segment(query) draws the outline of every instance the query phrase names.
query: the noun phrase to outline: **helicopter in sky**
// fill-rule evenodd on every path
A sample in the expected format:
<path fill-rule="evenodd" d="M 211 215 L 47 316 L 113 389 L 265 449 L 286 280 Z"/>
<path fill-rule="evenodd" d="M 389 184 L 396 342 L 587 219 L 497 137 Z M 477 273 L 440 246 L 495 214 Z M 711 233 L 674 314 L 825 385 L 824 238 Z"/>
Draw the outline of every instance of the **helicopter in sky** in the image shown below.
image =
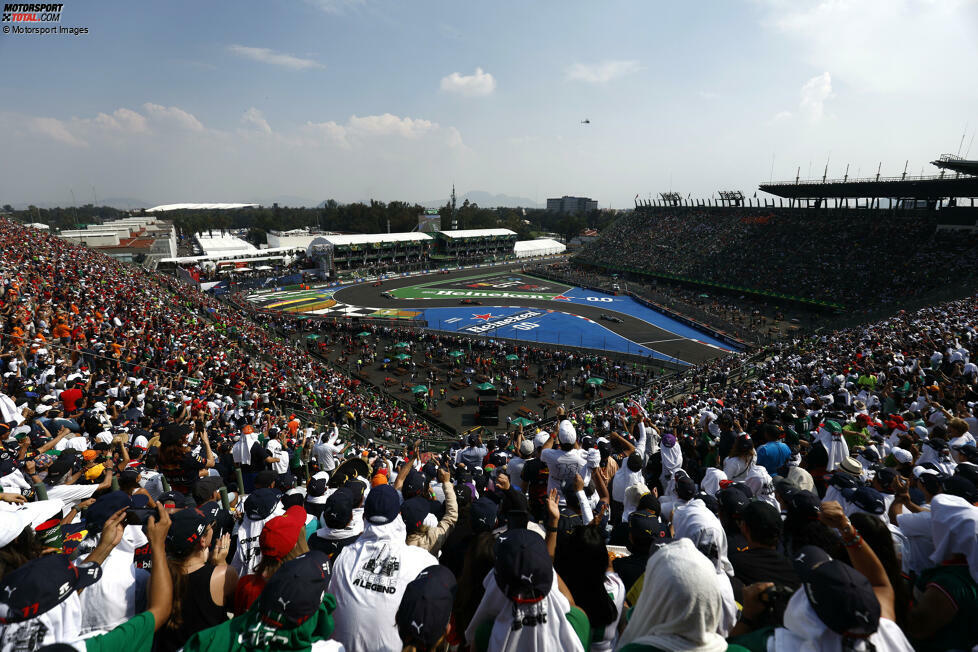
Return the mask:
<path fill-rule="evenodd" d="M 581 124 L 588 125 L 590 124 L 590 120 L 589 119 L 585 119 L 581 121 Z"/>

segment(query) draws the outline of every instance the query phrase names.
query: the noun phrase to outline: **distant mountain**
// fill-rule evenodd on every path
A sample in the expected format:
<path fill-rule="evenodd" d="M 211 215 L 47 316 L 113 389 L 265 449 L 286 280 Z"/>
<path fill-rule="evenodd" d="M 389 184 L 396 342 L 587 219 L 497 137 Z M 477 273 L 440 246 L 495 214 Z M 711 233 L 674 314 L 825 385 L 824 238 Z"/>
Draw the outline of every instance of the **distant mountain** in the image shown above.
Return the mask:
<path fill-rule="evenodd" d="M 467 192 L 457 198 L 458 204 L 462 204 L 467 198 L 470 203 L 474 203 L 483 208 L 503 207 L 514 208 L 518 207 L 529 208 L 538 208 L 536 202 L 527 198 L 510 196 L 503 194 L 494 194 L 484 191 L 480 191 L 476 190 Z M 450 199 L 446 198 L 441 200 L 434 200 L 423 202 L 421 204 L 427 208 L 439 208 L 447 203 Z"/>

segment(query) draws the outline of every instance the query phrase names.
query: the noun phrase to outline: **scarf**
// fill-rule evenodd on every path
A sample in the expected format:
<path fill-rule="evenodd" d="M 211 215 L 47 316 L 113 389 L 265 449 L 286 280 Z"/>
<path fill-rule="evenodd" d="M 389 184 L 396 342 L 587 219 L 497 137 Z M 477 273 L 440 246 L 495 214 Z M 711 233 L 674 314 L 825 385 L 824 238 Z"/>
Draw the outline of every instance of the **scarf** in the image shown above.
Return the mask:
<path fill-rule="evenodd" d="M 254 433 L 250 433 L 241 436 L 237 442 L 232 446 L 232 457 L 234 462 L 246 466 L 252 465 L 251 454 L 251 449 L 258 440 L 258 435 Z"/>
<path fill-rule="evenodd" d="M 662 547 L 648 560 L 643 588 L 628 624 L 619 641 L 620 648 L 631 643 L 656 647 L 666 651 L 721 652 L 727 650 L 727 643 L 716 631 L 721 618 L 722 599 L 716 583 L 714 566 L 686 539 L 681 539 Z"/>

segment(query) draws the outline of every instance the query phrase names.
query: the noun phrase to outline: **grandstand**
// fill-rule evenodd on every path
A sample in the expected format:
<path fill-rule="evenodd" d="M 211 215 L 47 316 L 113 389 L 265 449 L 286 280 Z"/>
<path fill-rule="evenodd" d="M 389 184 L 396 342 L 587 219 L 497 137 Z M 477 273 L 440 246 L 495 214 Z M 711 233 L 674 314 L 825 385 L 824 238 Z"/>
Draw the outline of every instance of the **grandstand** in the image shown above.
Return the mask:
<path fill-rule="evenodd" d="M 387 268 L 395 270 L 420 269 L 427 266 L 433 243 L 432 237 L 427 234 L 416 232 L 407 233 L 322 235 L 311 240 L 306 252 L 313 258 L 319 261 L 320 268 L 332 273 L 341 274 L 346 271 L 361 270 L 367 271 L 373 268 Z"/>
<path fill-rule="evenodd" d="M 480 261 L 505 259 L 513 256 L 517 234 L 509 229 L 502 228 L 486 229 L 440 231 L 435 234 L 438 244 L 438 256 L 442 259 L 450 259 L 476 262 Z"/>

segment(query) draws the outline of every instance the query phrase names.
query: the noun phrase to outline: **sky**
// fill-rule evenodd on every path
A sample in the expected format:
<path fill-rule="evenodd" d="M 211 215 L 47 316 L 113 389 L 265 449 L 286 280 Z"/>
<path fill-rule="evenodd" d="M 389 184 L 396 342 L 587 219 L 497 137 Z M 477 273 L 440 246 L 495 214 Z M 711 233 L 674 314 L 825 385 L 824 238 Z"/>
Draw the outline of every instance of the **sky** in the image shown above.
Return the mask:
<path fill-rule="evenodd" d="M 935 173 L 929 161 L 946 152 L 965 154 L 978 127 L 978 37 L 978 0 L 706 0 L 694 2 L 535 0 L 472 2 L 421 0 L 322 0 L 191 2 L 133 2 L 65 0 L 60 26 L 89 28 L 81 35 L 0 34 L 0 56 L 5 72 L 0 82 L 0 203 L 62 205 L 112 197 L 156 203 L 282 201 L 289 204 L 381 200 L 427 201 L 447 197 L 451 187 L 510 195 L 538 202 L 563 194 L 593 197 L 601 208 L 629 208 L 636 197 L 670 190 L 705 198 L 724 188 L 752 193 L 762 181 L 821 175 L 827 162 L 830 177 L 874 175 L 880 163 L 884 175 Z"/>

